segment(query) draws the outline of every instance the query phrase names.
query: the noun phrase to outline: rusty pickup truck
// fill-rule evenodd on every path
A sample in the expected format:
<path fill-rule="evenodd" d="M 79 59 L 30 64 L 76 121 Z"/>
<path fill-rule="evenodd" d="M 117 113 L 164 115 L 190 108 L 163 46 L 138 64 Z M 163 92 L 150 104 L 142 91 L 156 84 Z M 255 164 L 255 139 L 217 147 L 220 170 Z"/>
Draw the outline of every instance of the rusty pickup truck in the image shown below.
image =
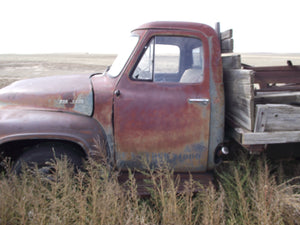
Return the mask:
<path fill-rule="evenodd" d="M 123 170 L 143 167 L 143 158 L 155 167 L 162 159 L 178 172 L 206 172 L 212 170 L 224 155 L 231 151 L 231 143 L 238 144 L 252 153 L 261 153 L 270 147 L 286 149 L 277 147 L 285 144 L 294 149 L 300 141 L 300 110 L 299 106 L 300 85 L 300 67 L 291 64 L 280 67 L 253 67 L 241 64 L 240 55 L 229 54 L 233 49 L 232 29 L 221 33 L 218 26 L 214 29 L 204 24 L 185 22 L 151 22 L 143 25 L 132 31 L 122 51 L 111 66 L 102 74 L 97 73 L 87 76 L 56 76 L 30 79 L 18 81 L 0 90 L 0 149 L 2 157 L 10 157 L 15 164 L 14 168 L 16 172 L 20 172 L 22 162 L 30 163 L 35 162 L 42 170 L 47 170 L 46 162 L 55 156 L 66 155 L 76 165 L 81 163 L 82 158 L 101 157 L 114 167 Z"/>

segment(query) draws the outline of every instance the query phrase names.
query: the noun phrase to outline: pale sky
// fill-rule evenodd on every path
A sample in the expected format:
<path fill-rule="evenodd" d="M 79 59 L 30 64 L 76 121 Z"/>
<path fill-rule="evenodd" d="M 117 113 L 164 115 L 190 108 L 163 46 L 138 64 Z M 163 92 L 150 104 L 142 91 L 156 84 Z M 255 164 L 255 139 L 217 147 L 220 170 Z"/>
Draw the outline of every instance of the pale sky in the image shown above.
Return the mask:
<path fill-rule="evenodd" d="M 262 52 L 285 53 L 300 53 L 300 34 L 299 23 L 300 19 L 299 12 L 300 0 L 191 0 L 153 0 L 149 1 L 139 0 L 18 0 L 0 0 L 0 54 L 13 53 L 17 54 L 46 53 L 117 53 L 122 44 L 122 40 L 128 36 L 131 30 L 146 22 L 155 21 L 187 21 L 204 23 L 214 27 L 216 22 L 221 22 L 221 30 L 232 28 L 234 32 L 235 52 Z"/>

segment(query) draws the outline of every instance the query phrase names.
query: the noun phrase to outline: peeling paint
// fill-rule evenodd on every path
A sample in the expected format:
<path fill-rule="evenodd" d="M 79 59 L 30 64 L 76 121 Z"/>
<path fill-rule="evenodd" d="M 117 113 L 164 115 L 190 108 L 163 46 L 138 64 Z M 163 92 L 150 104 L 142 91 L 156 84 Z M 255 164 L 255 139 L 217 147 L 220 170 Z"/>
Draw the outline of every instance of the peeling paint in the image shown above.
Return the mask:
<path fill-rule="evenodd" d="M 93 112 L 93 94 L 89 78 L 90 77 L 78 75 L 70 76 L 50 77 L 36 78 L 18 81 L 0 90 L 0 107 L 3 109 L 7 108 L 22 107 L 25 109 L 48 110 L 56 110 L 77 113 L 90 116 Z"/>

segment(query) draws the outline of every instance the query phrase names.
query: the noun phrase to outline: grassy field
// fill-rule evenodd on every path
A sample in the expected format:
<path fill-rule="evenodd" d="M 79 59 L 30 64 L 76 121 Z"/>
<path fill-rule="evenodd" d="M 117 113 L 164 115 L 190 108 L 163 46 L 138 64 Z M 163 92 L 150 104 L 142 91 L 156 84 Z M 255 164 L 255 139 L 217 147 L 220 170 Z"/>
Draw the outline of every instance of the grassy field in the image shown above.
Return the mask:
<path fill-rule="evenodd" d="M 148 198 L 141 198 L 137 194 L 137 187 L 134 178 L 129 179 L 127 183 L 120 185 L 117 181 L 118 172 L 109 170 L 104 165 L 91 161 L 87 163 L 85 172 L 74 174 L 66 160 L 54 162 L 55 172 L 52 179 L 45 179 L 36 173 L 25 173 L 18 177 L 10 173 L 10 163 L 4 164 L 7 172 L 0 174 L 0 224 L 138 224 L 142 225 L 163 224 L 203 224 L 208 225 L 231 224 L 271 224 L 300 224 L 300 166 L 298 161 L 283 161 L 274 163 L 262 158 L 251 157 L 241 154 L 235 161 L 224 163 L 215 170 L 215 183 L 205 187 L 193 179 L 185 184 L 185 192 L 177 194 L 178 184 L 174 179 L 172 171 L 164 165 L 154 173 L 150 170 L 145 172 L 148 176 L 148 182 L 152 184 L 149 190 L 152 195 Z M 44 76 L 95 73 L 104 71 L 106 67 L 111 64 L 115 56 L 109 55 L 71 54 L 66 55 L 56 54 L 54 55 L 0 55 L 0 86 L 4 86 L 16 80 L 33 77 Z M 242 54 L 243 63 L 259 66 L 264 65 L 285 65 L 288 59 L 300 65 L 300 55 L 250 54 Z M 202 187 L 203 191 L 198 193 L 193 192 L 194 187 Z"/>
<path fill-rule="evenodd" d="M 53 162 L 56 171 L 50 180 L 40 177 L 38 173 L 25 173 L 18 177 L 12 174 L 0 175 L 0 224 L 97 224 L 102 225 L 131 224 L 135 225 L 170 224 L 188 225 L 193 224 L 215 225 L 226 224 L 248 225 L 285 224 L 300 224 L 300 177 L 288 178 L 285 174 L 284 167 L 280 165 L 275 168 L 262 159 L 250 159 L 241 155 L 236 161 L 224 164 L 215 171 L 216 177 L 216 183 L 204 187 L 199 183 L 191 178 L 185 185 L 184 192 L 177 194 L 178 184 L 174 179 L 172 171 L 163 165 L 156 172 L 149 170 L 145 172 L 148 176 L 148 183 L 152 185 L 149 189 L 151 196 L 147 198 L 141 198 L 137 194 L 137 188 L 135 180 L 132 175 L 126 184 L 120 185 L 117 180 L 117 172 L 108 170 L 103 165 L 93 162 L 89 162 L 86 167 L 86 171 L 74 174 L 66 160 Z M 196 193 L 192 191 L 197 187 L 201 187 L 203 191 Z"/>

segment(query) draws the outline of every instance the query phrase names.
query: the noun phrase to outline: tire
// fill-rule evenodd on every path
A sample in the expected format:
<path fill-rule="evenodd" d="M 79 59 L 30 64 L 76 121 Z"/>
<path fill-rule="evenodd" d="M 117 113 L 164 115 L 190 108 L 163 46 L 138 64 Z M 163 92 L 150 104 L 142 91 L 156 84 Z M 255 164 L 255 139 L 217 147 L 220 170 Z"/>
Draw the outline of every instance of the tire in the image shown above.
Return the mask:
<path fill-rule="evenodd" d="M 79 149 L 73 145 L 64 143 L 52 143 L 48 142 L 46 143 L 42 143 L 35 146 L 29 149 L 22 154 L 15 162 L 13 170 L 17 174 L 21 174 L 24 164 L 28 166 L 28 168 L 32 169 L 37 166 L 38 170 L 45 175 L 53 173 L 53 168 L 51 165 L 52 162 L 55 162 L 55 159 L 60 159 L 61 161 L 65 155 L 69 162 L 73 165 L 75 169 L 81 168 L 83 164 L 84 157 L 83 153 L 81 153 Z"/>

